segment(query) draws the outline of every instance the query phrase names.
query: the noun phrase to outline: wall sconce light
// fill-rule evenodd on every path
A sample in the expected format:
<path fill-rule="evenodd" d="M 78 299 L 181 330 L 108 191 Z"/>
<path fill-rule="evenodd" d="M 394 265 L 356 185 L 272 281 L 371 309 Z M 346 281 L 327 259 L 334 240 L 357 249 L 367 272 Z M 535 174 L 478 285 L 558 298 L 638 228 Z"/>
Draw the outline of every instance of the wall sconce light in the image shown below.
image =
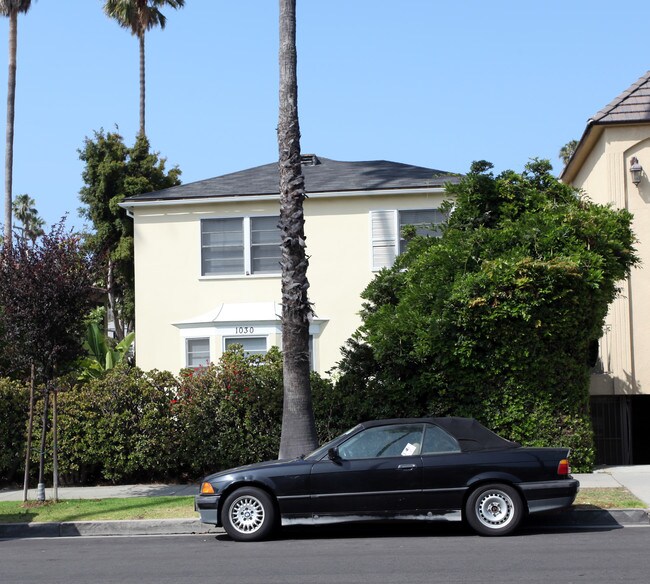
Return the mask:
<path fill-rule="evenodd" d="M 630 169 L 631 179 L 633 184 L 638 187 L 642 177 L 643 169 L 636 157 L 632 157 L 630 161 Z"/>

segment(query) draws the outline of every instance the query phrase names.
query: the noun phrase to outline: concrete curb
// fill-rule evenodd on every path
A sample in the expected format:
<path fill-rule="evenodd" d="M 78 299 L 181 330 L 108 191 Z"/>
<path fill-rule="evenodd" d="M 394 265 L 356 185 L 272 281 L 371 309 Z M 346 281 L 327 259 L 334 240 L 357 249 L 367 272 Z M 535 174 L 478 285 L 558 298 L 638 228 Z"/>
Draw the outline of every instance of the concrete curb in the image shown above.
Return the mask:
<path fill-rule="evenodd" d="M 64 537 L 81 536 L 121 536 L 144 535 L 164 535 L 213 534 L 224 533 L 223 529 L 201 523 L 199 519 L 161 519 L 159 520 L 134 520 L 92 521 L 35 523 L 12 523 L 0 524 L 0 538 Z"/>
<path fill-rule="evenodd" d="M 186 535 L 190 534 L 205 535 L 225 533 L 223 529 L 201 523 L 199 519 L 166 519 L 160 520 L 96 521 L 37 523 L 0 523 L 0 539 L 13 539 L 43 537 L 104 536 L 167 535 Z M 528 525 L 539 527 L 611 527 L 631 525 L 650 525 L 650 509 L 615 509 L 611 510 L 578 508 L 555 513 L 549 513 L 533 516 L 527 521 Z"/>
<path fill-rule="evenodd" d="M 604 509 L 572 508 L 567 510 L 545 513 L 531 516 L 527 521 L 528 525 L 560 527 L 575 527 L 579 526 L 592 527 L 609 527 L 631 525 L 650 525 L 650 509 Z"/>

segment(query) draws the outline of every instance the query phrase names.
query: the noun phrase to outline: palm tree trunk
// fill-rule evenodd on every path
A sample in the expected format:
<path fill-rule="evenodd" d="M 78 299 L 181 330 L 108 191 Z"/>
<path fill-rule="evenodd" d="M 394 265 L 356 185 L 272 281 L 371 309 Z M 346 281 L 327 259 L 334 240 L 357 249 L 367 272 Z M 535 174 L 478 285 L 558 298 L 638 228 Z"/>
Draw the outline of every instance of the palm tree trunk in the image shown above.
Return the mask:
<path fill-rule="evenodd" d="M 313 413 L 310 383 L 309 325 L 312 310 L 307 295 L 308 284 L 307 273 L 308 261 L 305 246 L 303 202 L 305 198 L 304 179 L 301 168 L 300 153 L 300 135 L 297 102 L 296 0 L 280 0 L 280 48 L 279 52 L 280 74 L 278 137 L 280 186 L 280 227 L 282 235 L 282 314 L 284 398 L 281 440 L 279 458 L 292 458 L 311 451 L 318 445 Z"/>
<path fill-rule="evenodd" d="M 139 135 L 145 136 L 145 34 L 143 31 L 139 36 L 140 64 L 140 102 L 139 106 L 140 122 Z"/>
<path fill-rule="evenodd" d="M 12 243 L 12 194 L 13 172 L 13 154 L 14 132 L 16 79 L 17 57 L 17 10 L 12 10 L 10 16 L 9 39 L 9 57 L 8 80 L 7 103 L 6 142 L 5 167 L 5 183 L 4 244 L 6 247 L 10 247 Z"/>

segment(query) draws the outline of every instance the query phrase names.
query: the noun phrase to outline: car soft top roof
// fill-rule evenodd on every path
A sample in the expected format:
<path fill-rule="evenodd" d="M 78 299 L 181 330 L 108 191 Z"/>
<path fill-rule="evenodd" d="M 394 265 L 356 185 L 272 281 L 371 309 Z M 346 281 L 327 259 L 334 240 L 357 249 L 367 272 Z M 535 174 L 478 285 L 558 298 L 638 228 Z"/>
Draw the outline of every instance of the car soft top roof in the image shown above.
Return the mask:
<path fill-rule="evenodd" d="M 437 417 L 435 418 L 418 418 L 378 420 L 363 423 L 363 427 L 368 427 L 396 423 L 431 423 L 439 426 L 457 439 L 462 451 L 476 451 L 519 448 L 521 444 L 500 437 L 473 418 L 455 417 Z"/>

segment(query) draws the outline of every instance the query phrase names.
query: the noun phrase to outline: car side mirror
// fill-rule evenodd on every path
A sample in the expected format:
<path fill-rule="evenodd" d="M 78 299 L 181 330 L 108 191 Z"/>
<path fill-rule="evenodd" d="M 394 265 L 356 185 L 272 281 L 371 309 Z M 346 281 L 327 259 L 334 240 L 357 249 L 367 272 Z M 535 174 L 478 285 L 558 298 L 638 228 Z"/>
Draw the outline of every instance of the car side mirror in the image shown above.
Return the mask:
<path fill-rule="evenodd" d="M 329 449 L 327 454 L 329 459 L 334 462 L 339 462 L 341 459 L 338 449 L 338 448 L 334 447 Z"/>

